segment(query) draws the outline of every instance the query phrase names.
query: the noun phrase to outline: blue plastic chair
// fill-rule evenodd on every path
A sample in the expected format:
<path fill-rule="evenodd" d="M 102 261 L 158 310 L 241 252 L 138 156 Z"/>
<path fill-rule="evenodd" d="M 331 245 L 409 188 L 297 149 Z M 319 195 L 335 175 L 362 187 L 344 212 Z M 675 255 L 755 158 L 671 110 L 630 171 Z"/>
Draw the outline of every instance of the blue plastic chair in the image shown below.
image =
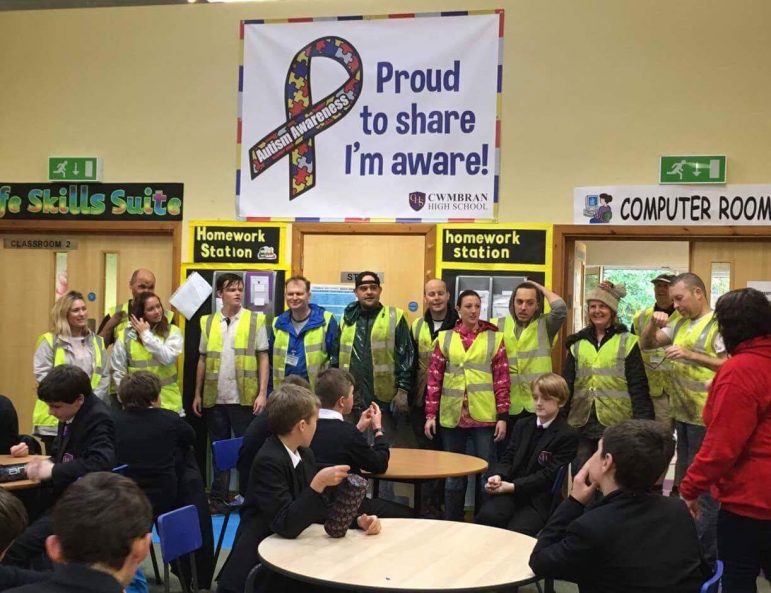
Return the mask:
<path fill-rule="evenodd" d="M 216 441 L 212 443 L 213 458 L 213 462 L 216 468 L 220 471 L 228 471 L 236 468 L 238 460 L 239 452 L 243 443 L 243 436 L 234 438 Z M 214 557 L 214 564 L 216 565 L 229 521 L 230 514 L 235 511 L 240 510 L 242 504 L 241 500 L 227 503 L 223 523 L 215 550 Z"/>
<path fill-rule="evenodd" d="M 722 561 L 718 560 L 716 562 L 715 571 L 712 577 L 703 584 L 700 590 L 700 593 L 718 593 L 720 586 L 720 581 L 722 577 L 724 566 Z"/>
<path fill-rule="evenodd" d="M 160 515 L 157 520 L 157 527 L 160 540 L 162 557 L 164 564 L 164 570 L 165 592 L 169 593 L 169 563 L 176 561 L 178 565 L 178 569 L 183 591 L 189 593 L 190 589 L 183 574 L 180 558 L 185 555 L 189 555 L 190 560 L 193 591 L 197 593 L 198 589 L 198 583 L 195 559 L 192 553 L 202 547 L 202 539 L 197 509 L 192 504 Z"/>

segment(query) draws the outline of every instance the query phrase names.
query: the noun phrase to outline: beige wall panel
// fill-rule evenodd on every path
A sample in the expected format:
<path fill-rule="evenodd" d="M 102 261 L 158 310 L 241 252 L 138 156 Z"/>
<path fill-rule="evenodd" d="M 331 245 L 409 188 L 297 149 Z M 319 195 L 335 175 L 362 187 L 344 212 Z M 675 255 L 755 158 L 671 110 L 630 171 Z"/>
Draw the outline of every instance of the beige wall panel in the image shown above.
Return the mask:
<path fill-rule="evenodd" d="M 303 250 L 303 273 L 314 284 L 341 284 L 340 272 L 356 272 L 366 270 L 384 273 L 383 291 L 381 297 L 381 303 L 402 308 L 410 321 L 421 314 L 423 307 L 422 301 L 425 242 L 423 236 L 389 235 L 306 235 Z M 409 301 L 416 301 L 420 307 L 414 314 L 408 310 Z M 356 300 L 352 291 L 351 300 Z"/>

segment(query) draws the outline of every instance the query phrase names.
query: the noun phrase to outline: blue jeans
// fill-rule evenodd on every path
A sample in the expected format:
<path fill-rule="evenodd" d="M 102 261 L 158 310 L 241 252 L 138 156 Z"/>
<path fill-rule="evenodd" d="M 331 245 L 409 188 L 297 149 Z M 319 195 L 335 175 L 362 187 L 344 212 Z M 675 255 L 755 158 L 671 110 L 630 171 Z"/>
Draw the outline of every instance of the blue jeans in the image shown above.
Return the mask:
<path fill-rule="evenodd" d="M 466 454 L 467 445 L 471 444 L 475 456 L 486 460 L 491 467 L 495 460 L 495 450 L 493 441 L 494 427 L 470 428 L 442 428 L 442 439 L 445 451 Z M 445 520 L 463 521 L 464 513 L 465 495 L 468 483 L 468 477 L 453 477 L 445 479 Z M 479 485 L 475 492 L 481 494 L 485 479 L 483 474 L 478 475 Z"/>
<path fill-rule="evenodd" d="M 719 503 L 711 497 L 710 492 L 705 492 L 699 498 L 699 518 L 696 522 L 697 532 L 706 560 L 712 565 L 717 558 L 717 527 Z M 682 422 L 676 420 L 675 425 L 677 437 L 677 458 L 675 472 L 675 484 L 679 485 L 698 451 L 706 433 L 706 427 Z"/>
<path fill-rule="evenodd" d="M 771 583 L 771 520 L 761 520 L 737 515 L 721 509 L 718 515 L 718 539 L 719 557 L 724 563 L 724 574 L 722 580 L 722 592 L 727 593 L 757 593 L 757 577 L 762 569 L 766 577 Z"/>
<path fill-rule="evenodd" d="M 203 415 L 207 428 L 209 438 L 211 442 L 242 436 L 246 430 L 253 417 L 253 411 L 250 406 L 217 404 L 209 408 L 204 408 Z M 223 501 L 228 500 L 228 496 L 230 477 L 230 471 L 219 471 L 212 464 L 212 482 L 209 499 Z"/>

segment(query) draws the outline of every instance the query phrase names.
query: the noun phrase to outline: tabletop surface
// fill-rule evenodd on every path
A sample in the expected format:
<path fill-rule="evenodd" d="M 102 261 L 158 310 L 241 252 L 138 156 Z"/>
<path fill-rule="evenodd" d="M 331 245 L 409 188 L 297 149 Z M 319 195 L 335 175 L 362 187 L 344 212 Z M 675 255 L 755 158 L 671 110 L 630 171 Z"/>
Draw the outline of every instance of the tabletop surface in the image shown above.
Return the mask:
<path fill-rule="evenodd" d="M 258 550 L 263 563 L 276 571 L 304 581 L 322 584 L 333 584 L 343 589 L 411 591 L 491 591 L 531 580 L 535 576 L 527 563 L 537 539 L 516 532 L 475 524 L 424 519 L 382 519 L 382 532 L 375 536 L 367 536 L 359 529 L 348 530 L 346 537 L 336 539 L 328 537 L 322 525 L 314 524 L 293 540 L 273 535 L 262 541 Z"/>
<path fill-rule="evenodd" d="M 375 476 L 381 478 L 404 479 L 435 479 L 464 476 L 481 473 L 487 469 L 488 465 L 485 460 L 469 455 L 440 451 L 419 449 L 397 448 L 391 448 L 388 468 L 386 472 Z"/>
<path fill-rule="evenodd" d="M 20 457 L 14 457 L 10 455 L 0 455 L 0 465 L 7 465 L 25 463 L 37 458 L 49 459 L 49 457 L 44 455 L 31 455 Z M 28 480 L 21 480 L 19 481 L 0 483 L 0 487 L 1 487 L 7 490 L 15 490 L 31 488 L 38 486 L 39 482 Z"/>

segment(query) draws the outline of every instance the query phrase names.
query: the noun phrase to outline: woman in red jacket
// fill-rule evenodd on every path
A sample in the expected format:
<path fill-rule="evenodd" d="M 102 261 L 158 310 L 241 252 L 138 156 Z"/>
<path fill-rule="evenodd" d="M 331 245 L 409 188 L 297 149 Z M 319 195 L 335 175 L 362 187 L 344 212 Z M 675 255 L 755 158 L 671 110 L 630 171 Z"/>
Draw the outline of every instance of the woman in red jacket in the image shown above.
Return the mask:
<path fill-rule="evenodd" d="M 718 557 L 724 562 L 723 593 L 740 593 L 755 592 L 757 577 L 762 567 L 767 578 L 771 578 L 771 305 L 763 293 L 751 288 L 731 291 L 719 298 L 715 310 L 715 315 L 730 358 L 719 370 L 713 381 L 703 415 L 707 431 L 703 442 L 681 485 L 680 493 L 694 515 L 698 512 L 697 498 L 709 488 L 713 497 L 721 503 L 718 519 Z"/>

